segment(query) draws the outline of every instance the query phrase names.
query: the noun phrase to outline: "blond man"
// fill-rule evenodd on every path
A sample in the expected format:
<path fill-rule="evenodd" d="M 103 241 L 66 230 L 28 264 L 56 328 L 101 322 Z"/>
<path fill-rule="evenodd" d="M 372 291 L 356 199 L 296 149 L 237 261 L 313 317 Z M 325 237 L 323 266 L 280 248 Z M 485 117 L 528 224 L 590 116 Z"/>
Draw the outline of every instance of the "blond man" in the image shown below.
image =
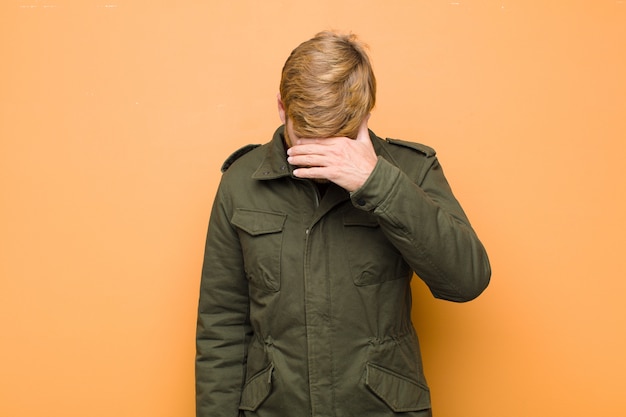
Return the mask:
<path fill-rule="evenodd" d="M 490 270 L 487 254 L 450 189 L 433 150 L 421 144 L 380 138 L 368 129 L 368 119 L 375 102 L 376 82 L 366 51 L 354 36 L 324 31 L 294 49 L 283 67 L 277 110 L 283 123 L 265 146 L 250 145 L 235 152 L 222 166 L 223 175 L 214 203 L 207 236 L 198 313 L 196 373 L 197 416 L 324 417 L 431 416 L 430 392 L 424 375 L 417 336 L 412 324 L 410 281 L 415 274 L 427 284 L 435 297 L 460 303 L 477 297 L 489 284 Z"/>

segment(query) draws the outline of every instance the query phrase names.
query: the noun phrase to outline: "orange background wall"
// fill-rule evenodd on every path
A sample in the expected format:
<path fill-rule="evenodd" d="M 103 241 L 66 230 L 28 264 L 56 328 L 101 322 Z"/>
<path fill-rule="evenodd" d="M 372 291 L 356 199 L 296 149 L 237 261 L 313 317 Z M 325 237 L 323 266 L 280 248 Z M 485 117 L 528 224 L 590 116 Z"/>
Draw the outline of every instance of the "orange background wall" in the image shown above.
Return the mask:
<path fill-rule="evenodd" d="M 626 195 L 626 1 L 539 0 L 445 1 L 244 1 L 2 0 L 0 14 L 0 416 L 103 417 L 174 417 L 194 415 L 193 372 L 195 314 L 205 231 L 222 161 L 242 144 L 266 142 L 279 122 L 275 102 L 280 70 L 291 49 L 320 30 L 330 28 L 355 31 L 369 45 L 379 84 L 378 102 L 369 126 L 380 135 L 424 142 L 436 148 L 451 184 L 490 253 L 493 269 L 492 285 L 478 300 L 462 305 L 433 300 L 423 283 L 415 284 L 415 320 L 421 339 L 437 417 L 618 416 L 626 415 Z"/>

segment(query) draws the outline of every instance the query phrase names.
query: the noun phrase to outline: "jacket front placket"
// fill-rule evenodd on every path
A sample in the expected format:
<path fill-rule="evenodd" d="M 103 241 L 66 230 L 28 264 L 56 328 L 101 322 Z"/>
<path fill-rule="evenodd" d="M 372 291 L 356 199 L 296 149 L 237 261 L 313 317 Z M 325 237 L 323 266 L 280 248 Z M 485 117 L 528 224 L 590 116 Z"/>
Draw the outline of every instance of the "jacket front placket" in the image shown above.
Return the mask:
<path fill-rule="evenodd" d="M 325 227 L 329 216 L 333 216 L 333 209 L 338 205 L 348 200 L 349 196 L 346 191 L 335 185 L 331 184 L 315 211 L 311 224 L 306 230 L 306 236 L 304 262 L 304 295 L 308 359 L 308 371 L 311 408 L 311 416 L 334 416 L 334 362 L 332 346 L 333 346 L 332 307 L 333 295 L 331 291 L 331 282 L 332 272 L 334 268 L 325 257 L 323 248 L 331 239 L 335 239 L 340 231 Z M 317 188 L 313 184 L 312 191 L 317 193 Z"/>
<path fill-rule="evenodd" d="M 332 306 L 331 281 L 331 274 L 334 268 L 322 255 L 321 249 L 328 239 L 334 239 L 329 233 L 339 234 L 339 230 L 328 230 L 322 226 L 326 223 L 326 217 L 333 215 L 333 209 L 350 198 L 348 192 L 334 184 L 330 184 L 326 193 L 322 199 L 314 182 L 295 177 L 292 172 L 294 168 L 287 163 L 282 141 L 275 137 L 264 159 L 252 176 L 256 180 L 272 180 L 289 176 L 303 187 L 308 188 L 307 192 L 314 193 L 313 199 L 307 199 L 303 203 L 314 201 L 316 205 L 311 222 L 305 230 L 305 248 L 303 256 L 304 302 L 308 367 L 308 382 L 312 417 L 326 417 L 334 415 L 333 381 L 334 377 L 332 347 L 333 334 L 331 311 Z"/>

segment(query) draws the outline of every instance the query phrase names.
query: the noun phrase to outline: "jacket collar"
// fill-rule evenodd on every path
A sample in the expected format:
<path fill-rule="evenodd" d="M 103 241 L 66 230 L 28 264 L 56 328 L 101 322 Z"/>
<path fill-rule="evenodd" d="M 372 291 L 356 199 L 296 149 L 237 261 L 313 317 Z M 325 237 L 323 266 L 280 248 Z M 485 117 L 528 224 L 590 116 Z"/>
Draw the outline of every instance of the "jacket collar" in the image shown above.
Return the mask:
<path fill-rule="evenodd" d="M 263 180 L 267 180 L 279 178 L 287 176 L 292 176 L 293 167 L 287 162 L 287 156 L 284 144 L 284 125 L 281 125 L 275 132 L 272 139 L 268 144 L 263 160 L 252 176 L 253 179 Z"/>

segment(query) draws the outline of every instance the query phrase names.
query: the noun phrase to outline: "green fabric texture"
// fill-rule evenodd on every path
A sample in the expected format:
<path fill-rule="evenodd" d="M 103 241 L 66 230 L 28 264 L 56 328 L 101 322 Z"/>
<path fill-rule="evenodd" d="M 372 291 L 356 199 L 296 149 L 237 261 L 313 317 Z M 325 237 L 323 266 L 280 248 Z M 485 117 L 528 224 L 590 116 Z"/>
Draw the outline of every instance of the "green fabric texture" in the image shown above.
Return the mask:
<path fill-rule="evenodd" d="M 323 193 L 314 182 L 297 178 L 287 161 L 281 126 L 268 144 L 243 148 L 228 159 L 212 209 L 205 250 L 198 313 L 196 371 L 197 417 L 283 417 L 287 416 L 340 417 L 431 416 L 430 395 L 423 369 L 418 339 L 411 321 L 412 301 L 410 283 L 415 274 L 426 283 L 435 297 L 456 302 L 471 301 L 487 287 L 491 273 L 486 252 L 453 194 L 432 148 L 410 142 L 382 139 L 369 132 L 379 161 L 363 186 L 351 194 L 331 182 Z"/>

